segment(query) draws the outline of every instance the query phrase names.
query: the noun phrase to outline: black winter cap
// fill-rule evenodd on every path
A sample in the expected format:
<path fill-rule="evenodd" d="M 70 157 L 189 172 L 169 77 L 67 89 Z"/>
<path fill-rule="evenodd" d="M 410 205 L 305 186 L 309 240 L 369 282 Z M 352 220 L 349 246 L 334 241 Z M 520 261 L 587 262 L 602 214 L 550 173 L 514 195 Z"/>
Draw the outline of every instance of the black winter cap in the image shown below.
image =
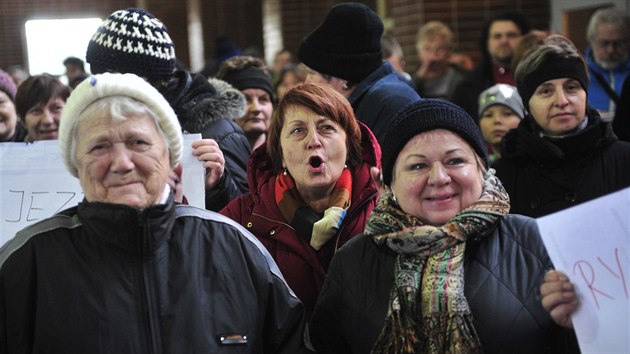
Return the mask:
<path fill-rule="evenodd" d="M 479 128 L 470 115 L 457 105 L 441 99 L 422 99 L 415 102 L 410 103 L 397 112 L 383 142 L 382 149 L 382 172 L 385 185 L 391 185 L 393 168 L 398 155 L 409 140 L 420 133 L 436 129 L 444 129 L 454 132 L 464 139 L 483 160 L 487 164 L 486 144 Z"/>
<path fill-rule="evenodd" d="M 383 63 L 380 41 L 384 28 L 380 17 L 366 5 L 359 3 L 340 3 L 332 8 L 322 23 L 311 33 L 303 39 L 298 50 L 298 57 L 301 62 L 320 73 L 330 75 L 356 83 L 360 82 Z"/>

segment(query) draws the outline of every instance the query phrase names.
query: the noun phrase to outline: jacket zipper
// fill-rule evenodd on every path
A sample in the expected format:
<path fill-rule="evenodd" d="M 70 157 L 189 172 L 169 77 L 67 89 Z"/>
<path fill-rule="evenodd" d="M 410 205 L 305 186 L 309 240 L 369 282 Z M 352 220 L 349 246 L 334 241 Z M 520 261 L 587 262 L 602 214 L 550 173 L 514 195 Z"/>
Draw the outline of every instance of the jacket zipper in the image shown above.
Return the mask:
<path fill-rule="evenodd" d="M 147 353 L 159 353 L 160 351 L 157 320 L 154 311 L 156 307 L 154 301 L 155 297 L 153 293 L 153 288 L 151 278 L 151 266 L 145 262 L 145 252 L 149 235 L 147 224 L 144 219 L 143 210 L 138 210 L 138 226 L 140 227 L 142 234 L 138 242 L 139 251 L 140 271 L 141 301 L 141 306 L 144 318 L 142 322 L 145 323 L 145 332 L 148 334 L 146 339 L 147 349 Z"/>
<path fill-rule="evenodd" d="M 366 204 L 371 201 L 371 200 L 377 193 L 378 192 L 373 192 L 373 193 L 369 195 L 369 197 L 363 199 L 363 200 L 357 207 L 352 210 L 352 213 L 349 214 L 345 217 L 339 230 L 338 230 L 335 242 L 335 246 L 333 251 L 333 255 L 336 253 L 339 247 L 339 242 L 340 236 L 343 230 L 346 226 L 347 224 L 346 220 L 351 220 L 351 217 L 355 215 L 358 211 L 358 210 L 362 210 L 362 207 Z"/>

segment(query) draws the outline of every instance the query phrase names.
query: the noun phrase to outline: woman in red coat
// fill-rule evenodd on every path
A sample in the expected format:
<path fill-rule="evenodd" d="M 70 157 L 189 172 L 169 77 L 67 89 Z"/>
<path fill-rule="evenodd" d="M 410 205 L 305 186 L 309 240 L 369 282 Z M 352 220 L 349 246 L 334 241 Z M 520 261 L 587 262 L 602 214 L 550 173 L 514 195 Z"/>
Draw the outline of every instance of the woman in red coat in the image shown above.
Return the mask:
<path fill-rule="evenodd" d="M 266 145 L 255 150 L 249 160 L 248 177 L 250 192 L 231 201 L 221 212 L 245 226 L 251 232 L 266 246 L 279 266 L 288 283 L 302 301 L 309 316 L 312 311 L 324 280 L 329 263 L 337 249 L 354 236 L 362 232 L 368 216 L 375 205 L 378 191 L 370 176 L 370 170 L 380 165 L 380 147 L 371 131 L 354 117 L 352 108 L 345 98 L 327 86 L 319 84 L 303 84 L 287 92 L 274 112 Z"/>

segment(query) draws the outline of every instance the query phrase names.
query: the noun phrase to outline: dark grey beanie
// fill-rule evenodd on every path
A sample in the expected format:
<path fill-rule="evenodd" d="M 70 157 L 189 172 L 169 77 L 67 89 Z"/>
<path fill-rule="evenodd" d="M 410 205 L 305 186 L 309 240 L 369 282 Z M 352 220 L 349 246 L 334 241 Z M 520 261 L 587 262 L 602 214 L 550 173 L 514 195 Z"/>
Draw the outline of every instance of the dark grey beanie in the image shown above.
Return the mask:
<path fill-rule="evenodd" d="M 389 186 L 391 184 L 393 168 L 398 155 L 409 140 L 420 133 L 436 129 L 444 129 L 454 132 L 464 139 L 483 160 L 487 165 L 487 155 L 486 146 L 481 131 L 470 115 L 457 105 L 441 99 L 423 99 L 410 103 L 397 112 L 382 144 L 382 171 L 384 183 Z"/>

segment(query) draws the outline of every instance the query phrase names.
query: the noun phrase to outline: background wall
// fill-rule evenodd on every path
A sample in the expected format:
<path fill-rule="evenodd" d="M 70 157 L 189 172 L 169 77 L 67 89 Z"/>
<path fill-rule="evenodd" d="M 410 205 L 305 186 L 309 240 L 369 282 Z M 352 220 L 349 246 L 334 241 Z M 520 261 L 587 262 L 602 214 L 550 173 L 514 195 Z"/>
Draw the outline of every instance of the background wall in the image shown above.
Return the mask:
<path fill-rule="evenodd" d="M 164 22 L 175 44 L 178 57 L 187 66 L 194 64 L 192 70 L 198 70 L 205 59 L 213 58 L 215 53 L 215 39 L 219 36 L 226 36 L 243 50 L 247 50 L 269 58 L 282 46 L 296 52 L 301 39 L 321 21 L 331 6 L 341 1 L 328 0 L 320 1 L 285 0 L 129 0 L 1 0 L 0 5 L 0 68 L 15 64 L 26 66 L 27 62 L 24 26 L 26 20 L 40 18 L 105 17 L 115 10 L 128 7 L 141 6 L 153 13 Z M 430 20 L 440 20 L 446 22 L 455 32 L 459 51 L 470 54 L 474 59 L 479 58 L 478 41 L 483 23 L 496 12 L 504 10 L 519 10 L 526 14 L 535 28 L 561 30 L 564 13 L 580 7 L 591 7 L 604 4 L 614 4 L 627 10 L 629 0 L 611 0 L 607 1 L 587 0 L 370 0 L 362 1 L 380 13 L 389 32 L 399 39 L 405 52 L 409 71 L 414 70 L 417 65 L 415 49 L 415 35 L 421 24 Z M 200 23 L 201 31 L 193 39 L 189 24 L 192 20 L 190 8 Z M 265 32 L 273 34 L 275 40 L 265 39 Z M 572 34 L 571 38 L 583 37 L 584 33 Z M 191 51 L 190 44 L 203 47 Z M 265 53 L 265 42 L 270 48 Z"/>

